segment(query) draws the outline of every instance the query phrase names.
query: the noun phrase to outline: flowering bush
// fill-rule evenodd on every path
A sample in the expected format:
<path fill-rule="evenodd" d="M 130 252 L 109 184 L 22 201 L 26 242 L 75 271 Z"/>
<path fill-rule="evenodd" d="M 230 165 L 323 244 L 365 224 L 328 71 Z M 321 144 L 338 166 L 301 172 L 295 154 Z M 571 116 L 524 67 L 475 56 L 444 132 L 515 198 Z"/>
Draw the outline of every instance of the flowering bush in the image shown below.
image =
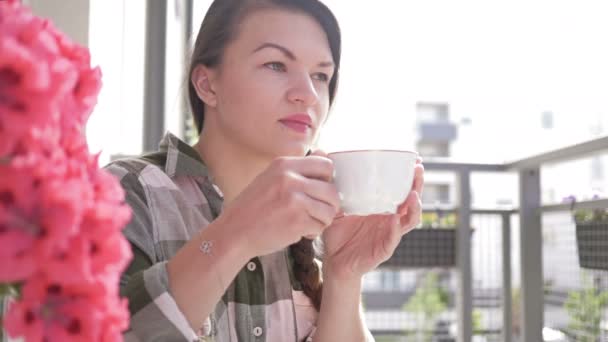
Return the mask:
<path fill-rule="evenodd" d="M 597 224 L 604 223 L 608 223 L 608 208 L 598 208 L 594 209 L 580 209 L 572 210 L 573 216 L 575 223 L 580 224 L 589 224 L 593 223 Z M 570 203 L 573 208 L 576 202 L 576 198 L 573 194 L 569 196 L 564 198 L 563 201 L 565 203 Z M 600 199 L 599 195 L 594 195 L 592 200 L 596 200 Z"/>
<path fill-rule="evenodd" d="M 15 337 L 22 336 L 28 341 L 116 341 L 121 339 L 121 333 L 128 325 L 127 300 L 120 299 L 118 291 L 119 276 L 131 258 L 130 247 L 120 232 L 130 218 L 130 210 L 124 203 L 124 194 L 116 179 L 98 167 L 97 155 L 90 155 L 85 135 L 85 124 L 96 102 L 101 85 L 100 69 L 90 67 L 90 57 L 87 49 L 71 42 L 48 21 L 35 16 L 16 0 L 0 1 L 0 128 L 0 261 L 0 289 L 13 291 L 15 297 L 3 322 L 8 334 Z"/>

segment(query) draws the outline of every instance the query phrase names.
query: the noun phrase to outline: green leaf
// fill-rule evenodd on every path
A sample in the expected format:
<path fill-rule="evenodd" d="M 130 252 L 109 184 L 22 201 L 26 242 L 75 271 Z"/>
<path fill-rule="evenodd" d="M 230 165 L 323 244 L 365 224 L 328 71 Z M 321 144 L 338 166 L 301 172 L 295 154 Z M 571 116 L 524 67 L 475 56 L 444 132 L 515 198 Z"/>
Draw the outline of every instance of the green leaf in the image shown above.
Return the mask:
<path fill-rule="evenodd" d="M 8 296 L 17 297 L 19 294 L 20 288 L 21 287 L 17 284 L 0 283 L 0 298 Z"/>

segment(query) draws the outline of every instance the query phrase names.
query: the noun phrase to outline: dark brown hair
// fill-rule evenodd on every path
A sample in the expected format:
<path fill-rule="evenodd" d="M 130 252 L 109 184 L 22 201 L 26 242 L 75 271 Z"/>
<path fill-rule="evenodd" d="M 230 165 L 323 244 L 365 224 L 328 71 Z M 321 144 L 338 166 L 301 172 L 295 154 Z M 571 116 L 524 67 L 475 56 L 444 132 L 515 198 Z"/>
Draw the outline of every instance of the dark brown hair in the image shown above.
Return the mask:
<path fill-rule="evenodd" d="M 341 34 L 336 18 L 326 6 L 317 0 L 214 0 L 210 6 L 200 27 L 193 51 L 188 73 L 189 78 L 197 65 L 204 65 L 208 67 L 215 67 L 221 64 L 223 53 L 226 47 L 238 34 L 239 25 L 246 15 L 256 10 L 267 8 L 279 8 L 303 13 L 309 15 L 319 23 L 327 36 L 335 67 L 335 71 L 329 84 L 330 106 L 335 97 L 339 74 L 341 47 Z M 322 294 L 322 280 L 319 265 L 314 261 L 315 253 L 312 240 L 303 238 L 300 242 L 290 246 L 290 250 L 294 263 L 294 273 L 295 277 L 301 285 L 304 292 L 312 301 L 316 309 L 320 311 L 320 306 Z M 197 130 L 200 135 L 203 128 L 205 112 L 205 105 L 198 96 L 192 83 L 188 78 L 188 94 L 192 113 Z"/>

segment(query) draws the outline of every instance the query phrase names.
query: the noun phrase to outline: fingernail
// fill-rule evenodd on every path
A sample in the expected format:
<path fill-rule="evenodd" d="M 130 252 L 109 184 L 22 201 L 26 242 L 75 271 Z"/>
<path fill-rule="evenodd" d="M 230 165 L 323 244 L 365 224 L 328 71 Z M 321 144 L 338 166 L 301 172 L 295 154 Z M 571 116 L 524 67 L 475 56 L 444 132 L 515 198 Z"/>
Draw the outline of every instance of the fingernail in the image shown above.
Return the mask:
<path fill-rule="evenodd" d="M 340 201 L 343 201 L 344 199 L 344 197 L 342 193 L 340 192 L 338 192 L 338 194 Z"/>

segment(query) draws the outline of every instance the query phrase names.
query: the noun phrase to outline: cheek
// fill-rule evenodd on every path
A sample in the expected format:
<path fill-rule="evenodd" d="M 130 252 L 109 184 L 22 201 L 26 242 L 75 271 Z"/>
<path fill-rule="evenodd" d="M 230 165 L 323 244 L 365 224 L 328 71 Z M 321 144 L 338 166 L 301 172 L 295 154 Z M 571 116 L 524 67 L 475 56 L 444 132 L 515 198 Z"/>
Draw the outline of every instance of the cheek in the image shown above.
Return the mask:
<path fill-rule="evenodd" d="M 278 90 L 272 82 L 248 82 L 242 78 L 240 82 L 234 82 L 223 89 L 223 95 L 221 113 L 226 123 L 232 127 L 231 129 L 239 131 L 241 135 L 257 134 L 260 130 L 265 131 L 270 122 L 275 120 L 281 113 L 277 113 Z"/>
<path fill-rule="evenodd" d="M 278 97 L 280 96 L 283 85 L 280 80 L 266 78 L 258 72 L 251 72 L 246 74 L 246 76 L 240 75 L 234 77 L 229 81 L 230 94 L 226 94 L 232 99 L 232 103 L 246 107 L 243 109 L 265 108 L 276 103 Z"/>
<path fill-rule="evenodd" d="M 327 95 L 328 96 L 323 96 L 320 100 L 318 104 L 318 110 L 323 122 L 327 120 L 329 113 L 330 104 L 329 100 L 329 96 Z"/>

